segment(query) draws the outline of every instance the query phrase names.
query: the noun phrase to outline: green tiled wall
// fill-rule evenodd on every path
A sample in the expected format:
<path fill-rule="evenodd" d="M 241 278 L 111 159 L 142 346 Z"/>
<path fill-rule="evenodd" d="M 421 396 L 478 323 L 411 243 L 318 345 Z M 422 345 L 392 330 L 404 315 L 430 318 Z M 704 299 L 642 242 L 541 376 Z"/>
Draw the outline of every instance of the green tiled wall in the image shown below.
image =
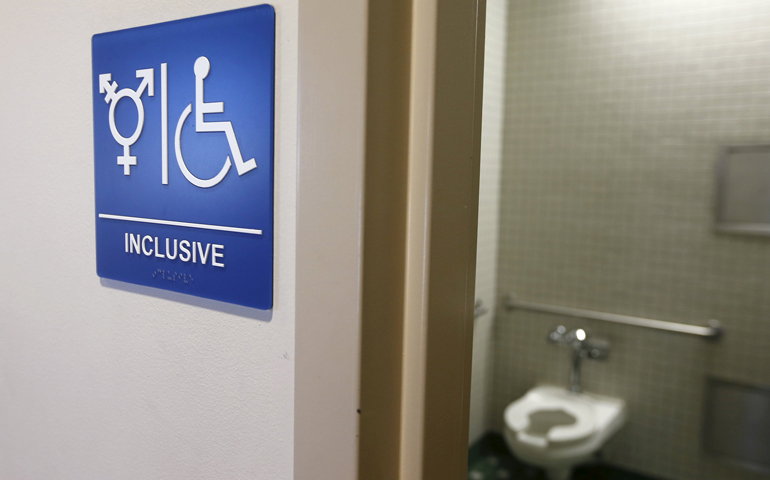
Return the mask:
<path fill-rule="evenodd" d="M 500 429 L 503 408 L 539 381 L 566 385 L 570 353 L 545 342 L 546 334 L 556 325 L 581 326 L 612 343 L 608 362 L 584 364 L 585 390 L 624 398 L 628 402 L 629 422 L 606 450 L 607 461 L 628 469 L 674 480 L 746 480 L 766 477 L 717 462 L 700 451 L 700 436 L 705 378 L 710 376 L 770 386 L 770 239 L 714 234 L 712 217 L 717 154 L 723 145 L 770 143 L 770 2 L 746 0 L 548 0 L 512 0 L 509 4 L 498 290 L 530 301 L 696 324 L 715 318 L 723 323 L 727 334 L 718 342 L 635 327 L 568 319 L 537 313 L 498 313 L 495 329 L 493 391 L 488 421 Z"/>

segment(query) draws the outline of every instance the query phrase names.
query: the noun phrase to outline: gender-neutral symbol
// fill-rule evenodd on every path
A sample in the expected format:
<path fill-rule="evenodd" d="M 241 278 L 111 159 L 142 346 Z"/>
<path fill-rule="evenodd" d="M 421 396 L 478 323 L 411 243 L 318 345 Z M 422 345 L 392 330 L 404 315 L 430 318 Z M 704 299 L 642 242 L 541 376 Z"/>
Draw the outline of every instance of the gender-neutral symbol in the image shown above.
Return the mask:
<path fill-rule="evenodd" d="M 204 79 L 208 76 L 211 66 L 206 56 L 200 56 L 194 64 L 195 82 L 195 114 L 196 132 L 222 132 L 226 134 L 227 141 L 234 160 L 235 166 L 239 176 L 257 168 L 256 162 L 254 158 L 244 162 L 231 122 L 204 122 L 204 114 L 211 113 L 224 113 L 224 102 L 204 102 Z M 193 184 L 201 188 L 208 188 L 216 185 L 222 181 L 232 165 L 229 154 L 219 173 L 210 179 L 199 179 L 190 172 L 186 165 L 181 152 L 181 132 L 185 121 L 191 112 L 193 104 L 189 104 L 182 113 L 177 124 L 175 136 L 175 151 L 178 164 L 185 178 Z"/>
<path fill-rule="evenodd" d="M 136 91 L 126 88 L 117 91 L 118 86 L 117 82 L 113 81 L 111 73 L 99 74 L 99 88 L 100 94 L 105 94 L 105 102 L 110 104 L 109 115 L 109 127 L 114 138 L 123 148 L 123 155 L 117 157 L 117 164 L 123 166 L 125 175 L 130 175 L 130 167 L 137 165 L 137 157 L 130 154 L 130 148 L 137 140 L 141 134 L 144 122 L 144 110 L 141 97 L 146 88 L 149 96 L 154 96 L 154 68 L 136 70 L 136 78 L 143 79 Z M 125 97 L 131 98 L 137 109 L 138 116 L 136 129 L 132 135 L 127 138 L 122 136 L 117 129 L 115 122 L 115 109 L 120 100 Z"/>

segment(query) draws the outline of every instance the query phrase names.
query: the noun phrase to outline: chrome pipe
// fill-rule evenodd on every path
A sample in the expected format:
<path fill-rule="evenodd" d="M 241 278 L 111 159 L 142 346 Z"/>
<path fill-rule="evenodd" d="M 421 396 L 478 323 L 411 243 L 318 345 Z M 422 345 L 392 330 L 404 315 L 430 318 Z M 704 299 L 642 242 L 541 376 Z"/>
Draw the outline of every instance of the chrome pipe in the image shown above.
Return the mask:
<path fill-rule="evenodd" d="M 674 332 L 695 335 L 710 338 L 717 338 L 722 335 L 723 331 L 721 324 L 716 320 L 710 320 L 707 326 L 699 326 L 617 314 L 558 306 L 517 300 L 509 296 L 505 300 L 505 307 L 507 311 L 518 310 L 523 310 L 546 313 L 578 318 L 597 320 Z"/>

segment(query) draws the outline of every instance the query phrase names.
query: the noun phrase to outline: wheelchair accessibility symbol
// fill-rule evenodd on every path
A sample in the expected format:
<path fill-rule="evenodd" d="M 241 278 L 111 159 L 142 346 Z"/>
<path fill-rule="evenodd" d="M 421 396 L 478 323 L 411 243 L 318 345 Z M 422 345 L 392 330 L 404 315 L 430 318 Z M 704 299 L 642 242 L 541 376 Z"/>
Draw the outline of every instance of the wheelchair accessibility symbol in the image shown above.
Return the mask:
<path fill-rule="evenodd" d="M 193 69 L 195 77 L 195 100 L 194 105 L 196 133 L 220 132 L 225 134 L 232 157 L 227 155 L 222 168 L 214 177 L 207 179 L 198 178 L 189 170 L 183 157 L 181 145 L 181 134 L 186 120 L 193 110 L 193 103 L 188 104 L 179 117 L 174 136 L 174 149 L 178 166 L 186 179 L 192 184 L 201 188 L 210 188 L 220 183 L 228 173 L 234 162 L 239 177 L 257 168 L 254 157 L 244 162 L 232 123 L 228 121 L 208 122 L 204 120 L 204 114 L 224 112 L 224 102 L 204 102 L 204 81 L 211 69 L 211 64 L 207 57 L 201 56 L 195 62 Z M 99 94 L 105 94 L 105 102 L 110 103 L 109 116 L 110 130 L 115 141 L 123 147 L 123 155 L 117 157 L 117 164 L 123 167 L 125 176 L 132 174 L 130 168 L 137 165 L 137 157 L 130 154 L 130 148 L 140 137 L 144 124 L 145 115 L 142 96 L 146 90 L 148 96 L 154 96 L 154 69 L 136 70 L 136 77 L 143 79 L 136 90 L 125 88 L 118 90 L 118 85 L 109 73 L 99 75 Z M 119 101 L 126 96 L 134 102 L 138 114 L 135 132 L 129 137 L 123 137 L 117 129 L 115 119 L 115 108 Z M 162 135 L 162 184 L 168 184 L 167 131 L 167 64 L 163 63 L 161 67 Z"/>
<path fill-rule="evenodd" d="M 224 102 L 204 102 L 204 79 L 208 76 L 210 69 L 210 61 L 204 56 L 200 56 L 194 64 L 195 82 L 195 110 L 196 132 L 221 132 L 225 133 L 232 154 L 234 158 L 236 169 L 239 176 L 257 168 L 256 162 L 254 158 L 244 162 L 238 144 L 231 122 L 205 122 L 203 116 L 207 113 L 224 113 Z M 178 164 L 186 179 L 192 184 L 202 188 L 208 188 L 220 183 L 228 172 L 231 166 L 230 156 L 227 157 L 221 171 L 215 176 L 206 180 L 199 179 L 190 172 L 184 161 L 181 149 L 181 132 L 185 121 L 191 112 L 192 104 L 188 104 L 181 115 L 177 124 L 175 136 L 175 151 Z"/>

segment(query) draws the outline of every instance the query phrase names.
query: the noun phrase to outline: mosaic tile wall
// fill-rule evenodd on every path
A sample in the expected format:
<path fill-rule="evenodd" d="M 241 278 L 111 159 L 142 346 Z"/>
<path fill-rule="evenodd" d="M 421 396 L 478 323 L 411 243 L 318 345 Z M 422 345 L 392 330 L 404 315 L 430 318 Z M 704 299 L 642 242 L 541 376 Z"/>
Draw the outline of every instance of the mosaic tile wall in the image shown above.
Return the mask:
<path fill-rule="evenodd" d="M 489 423 L 500 429 L 504 407 L 537 383 L 567 384 L 570 353 L 545 341 L 547 333 L 557 325 L 580 326 L 612 343 L 608 362 L 585 362 L 584 389 L 626 399 L 630 420 L 606 450 L 605 460 L 621 467 L 672 480 L 748 480 L 768 477 L 717 462 L 701 451 L 700 441 L 705 379 L 709 376 L 770 386 L 770 239 L 717 234 L 713 232 L 714 168 L 720 146 L 770 142 L 770 2 L 743 0 L 511 0 L 509 4 L 505 126 L 498 285 L 499 294 L 514 293 L 523 300 L 697 324 L 713 317 L 723 322 L 727 334 L 718 342 L 635 327 L 571 319 L 536 313 L 498 311 L 495 326 L 493 390 Z"/>
<path fill-rule="evenodd" d="M 493 357 L 492 353 L 494 308 L 497 302 L 496 280 L 497 274 L 501 163 L 503 143 L 504 95 L 506 36 L 507 0 L 487 0 L 486 40 L 485 45 L 485 66 L 482 129 L 482 146 L 480 164 L 479 221 L 477 251 L 476 286 L 476 299 L 481 301 L 488 312 L 475 318 L 471 386 L 469 444 L 475 443 L 489 428 L 487 421 L 491 395 Z"/>

